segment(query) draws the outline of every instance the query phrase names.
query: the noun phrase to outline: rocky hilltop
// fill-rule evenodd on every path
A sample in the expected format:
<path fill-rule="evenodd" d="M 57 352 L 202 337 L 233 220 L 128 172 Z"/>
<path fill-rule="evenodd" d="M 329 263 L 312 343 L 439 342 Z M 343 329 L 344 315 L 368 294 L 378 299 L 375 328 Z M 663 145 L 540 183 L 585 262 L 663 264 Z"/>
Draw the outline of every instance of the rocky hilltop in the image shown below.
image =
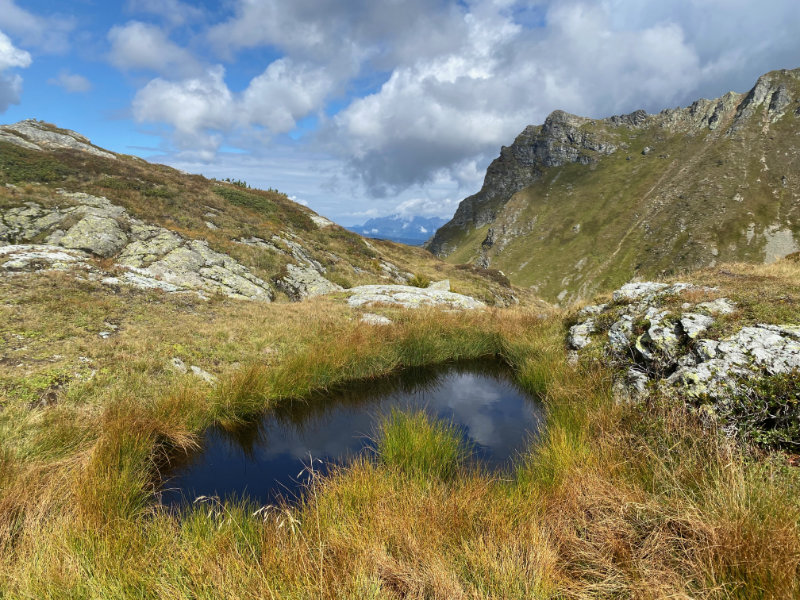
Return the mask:
<path fill-rule="evenodd" d="M 514 303 L 517 297 L 506 279 L 480 269 L 456 268 L 430 256 L 427 252 L 387 242 L 366 240 L 276 192 L 250 189 L 244 182 L 210 180 L 99 148 L 79 133 L 34 120 L 0 126 L 0 275 L 11 277 L 43 271 L 62 271 L 109 286 L 209 297 L 216 294 L 239 299 L 264 302 L 295 301 L 326 294 L 358 297 L 363 286 L 393 286 L 425 304 L 476 306 Z M 447 281 L 447 290 L 429 290 L 405 284 L 423 285 L 431 281 Z"/>
<path fill-rule="evenodd" d="M 769 262 L 797 250 L 800 231 L 800 160 L 797 143 L 800 126 L 800 69 L 766 73 L 747 94 L 728 93 L 716 100 L 699 100 L 685 108 L 668 109 L 654 115 L 641 111 L 594 121 L 556 110 L 539 126 L 529 126 L 489 165 L 482 190 L 462 201 L 453 219 L 438 230 L 426 247 L 451 262 L 469 262 L 502 270 L 514 283 L 532 288 L 547 299 L 564 302 L 586 297 L 599 290 L 616 287 L 634 277 L 658 276 L 730 261 Z"/>

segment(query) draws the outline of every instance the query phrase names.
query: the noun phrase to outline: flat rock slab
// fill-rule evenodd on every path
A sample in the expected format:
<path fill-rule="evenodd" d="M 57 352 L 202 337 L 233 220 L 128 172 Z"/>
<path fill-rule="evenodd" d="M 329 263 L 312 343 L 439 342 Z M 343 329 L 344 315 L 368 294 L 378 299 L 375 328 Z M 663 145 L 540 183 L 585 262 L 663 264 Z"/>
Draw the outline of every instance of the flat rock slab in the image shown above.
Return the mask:
<path fill-rule="evenodd" d="M 472 297 L 448 291 L 400 285 L 365 285 L 352 288 L 348 291 L 350 295 L 348 302 L 349 306 L 357 307 L 372 304 L 392 304 L 402 306 L 406 308 L 417 308 L 427 306 L 438 306 L 453 309 L 474 309 L 486 307 L 484 303 Z"/>

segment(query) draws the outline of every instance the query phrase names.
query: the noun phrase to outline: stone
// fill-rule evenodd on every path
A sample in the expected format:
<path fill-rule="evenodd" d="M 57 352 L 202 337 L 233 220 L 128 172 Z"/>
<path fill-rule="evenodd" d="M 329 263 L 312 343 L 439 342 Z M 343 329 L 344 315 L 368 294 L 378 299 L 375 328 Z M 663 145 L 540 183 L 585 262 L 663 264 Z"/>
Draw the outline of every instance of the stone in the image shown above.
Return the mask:
<path fill-rule="evenodd" d="M 317 227 L 321 229 L 327 227 L 335 225 L 335 223 L 326 218 L 315 214 L 309 215 L 309 216 L 313 223 L 314 222 Z"/>
<path fill-rule="evenodd" d="M 170 362 L 170 367 L 177 372 L 183 374 L 187 374 L 188 370 L 185 364 L 181 359 L 177 357 L 173 357 Z"/>
<path fill-rule="evenodd" d="M 450 283 L 449 279 L 439 281 L 435 282 L 431 282 L 427 287 L 427 289 L 432 290 L 446 291 L 449 292 L 451 288 L 450 287 Z"/>
<path fill-rule="evenodd" d="M 298 301 L 307 298 L 344 290 L 342 287 L 330 281 L 324 277 L 316 270 L 309 266 L 299 266 L 292 264 L 286 265 L 286 275 L 276 280 L 275 285 L 280 289 L 285 292 L 290 299 L 294 301 Z"/>
<path fill-rule="evenodd" d="M 613 324 L 609 330 L 609 346 L 614 353 L 620 355 L 626 355 L 630 354 L 631 348 L 631 338 L 633 334 L 633 318 L 629 315 L 623 315 L 620 319 Z"/>
<path fill-rule="evenodd" d="M 210 385 L 214 385 L 217 381 L 217 377 L 197 366 L 193 365 L 189 367 L 190 372 L 195 376 L 201 379 Z"/>
<path fill-rule="evenodd" d="M 603 312 L 608 308 L 608 304 L 601 304 L 597 305 L 588 305 L 580 309 L 577 313 L 581 316 L 588 316 L 597 315 Z"/>
<path fill-rule="evenodd" d="M 4 271 L 23 272 L 29 272 L 41 270 L 65 270 L 85 263 L 89 256 L 82 252 L 66 250 L 58 246 L 42 245 L 23 245 L 9 245 L 0 247 L 0 260 L 7 258 L 0 266 Z"/>
<path fill-rule="evenodd" d="M 587 346 L 591 343 L 591 335 L 595 330 L 595 322 L 593 319 L 589 319 L 583 323 L 579 323 L 570 327 L 568 338 L 568 346 L 572 349 L 579 350 Z"/>
<path fill-rule="evenodd" d="M 621 302 L 627 300 L 631 300 L 648 299 L 667 288 L 667 284 L 652 282 L 634 282 L 623 285 L 619 290 L 613 291 L 612 298 L 615 303 Z"/>
<path fill-rule="evenodd" d="M 397 305 L 407 308 L 416 308 L 426 306 L 437 306 L 456 310 L 484 308 L 485 304 L 477 299 L 453 292 L 400 285 L 363 285 L 346 290 L 349 294 L 348 303 L 352 308 L 372 304 L 390 304 Z"/>
<path fill-rule="evenodd" d="M 641 153 L 643 155 L 647 155 L 651 153 L 653 149 L 651 147 L 647 146 L 645 147 L 644 147 Z"/>
<path fill-rule="evenodd" d="M 392 321 L 388 318 L 384 316 L 379 315 L 372 313 L 365 313 L 360 317 L 360 322 L 371 325 L 391 325 Z"/>
<path fill-rule="evenodd" d="M 127 244 L 128 238 L 115 219 L 103 216 L 87 215 L 68 230 L 59 241 L 59 245 L 69 249 L 84 250 L 105 258 L 114 256 Z"/>
<path fill-rule="evenodd" d="M 712 301 L 701 303 L 696 305 L 696 309 L 708 312 L 713 315 L 719 314 L 724 315 L 733 313 L 736 309 L 736 305 L 726 298 L 719 298 Z"/>
<path fill-rule="evenodd" d="M 714 322 L 713 318 L 705 315 L 694 313 L 683 313 L 681 316 L 680 321 L 683 331 L 690 339 L 695 339 L 701 334 L 705 332 Z"/>

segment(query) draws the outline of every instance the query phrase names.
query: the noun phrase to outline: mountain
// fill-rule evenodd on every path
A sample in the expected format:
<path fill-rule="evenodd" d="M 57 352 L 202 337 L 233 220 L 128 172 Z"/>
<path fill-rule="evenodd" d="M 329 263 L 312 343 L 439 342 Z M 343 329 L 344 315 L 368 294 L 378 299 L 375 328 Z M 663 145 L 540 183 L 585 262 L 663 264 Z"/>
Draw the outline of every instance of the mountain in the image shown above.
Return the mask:
<path fill-rule="evenodd" d="M 190 291 L 207 296 L 211 294 L 262 301 L 297 301 L 308 297 L 338 292 L 361 285 L 449 280 L 452 288 L 491 304 L 509 304 L 518 298 L 504 277 L 484 269 L 452 266 L 420 249 L 377 240 L 368 241 L 274 191 L 250 189 L 244 182 L 217 181 L 100 148 L 78 133 L 36 120 L 0 126 L 0 270 L 24 272 L 78 265 L 95 279 L 113 285 L 175 292 Z"/>
<path fill-rule="evenodd" d="M 728 93 L 715 100 L 699 100 L 686 108 L 669 109 L 654 115 L 641 112 L 595 120 L 555 111 L 539 126 L 528 126 L 489 166 L 481 191 L 461 202 L 452 220 L 439 229 L 425 247 L 454 263 L 472 263 L 501 270 L 517 285 L 529 287 L 545 299 L 563 302 L 584 298 L 601 289 L 611 289 L 633 278 L 664 275 L 726 262 L 767 263 L 800 249 L 800 157 L 797 150 L 800 131 L 800 70 L 780 70 L 763 75 L 747 94 Z"/>
<path fill-rule="evenodd" d="M 394 215 L 387 217 L 372 218 L 361 225 L 348 227 L 349 230 L 370 238 L 389 240 L 413 246 L 420 245 L 427 241 L 437 229 L 446 223 L 447 219 L 436 217 L 428 218 L 417 216 L 408 219 L 399 215 Z"/>

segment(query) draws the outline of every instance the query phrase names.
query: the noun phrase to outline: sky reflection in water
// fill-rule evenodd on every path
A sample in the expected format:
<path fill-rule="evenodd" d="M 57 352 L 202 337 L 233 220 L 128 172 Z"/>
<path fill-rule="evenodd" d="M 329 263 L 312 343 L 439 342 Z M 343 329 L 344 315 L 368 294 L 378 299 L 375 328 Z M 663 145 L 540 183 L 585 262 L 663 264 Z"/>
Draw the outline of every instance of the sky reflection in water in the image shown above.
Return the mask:
<path fill-rule="evenodd" d="M 513 458 L 537 432 L 542 418 L 541 405 L 516 386 L 507 367 L 495 361 L 483 361 L 407 370 L 394 376 L 354 384 L 302 401 L 291 402 L 253 422 L 230 431 L 218 426 L 208 429 L 202 441 L 202 450 L 177 459 L 167 474 L 161 501 L 167 505 L 178 505 L 182 500 L 191 501 L 198 496 L 240 497 L 246 495 L 259 503 L 271 503 L 282 497 L 293 498 L 300 492 L 302 479 L 297 475 L 309 462 L 309 455 L 326 462 L 342 461 L 373 445 L 372 438 L 380 417 L 393 409 L 423 409 L 436 418 L 455 423 L 473 447 L 473 456 L 493 469 L 508 466 Z"/>

